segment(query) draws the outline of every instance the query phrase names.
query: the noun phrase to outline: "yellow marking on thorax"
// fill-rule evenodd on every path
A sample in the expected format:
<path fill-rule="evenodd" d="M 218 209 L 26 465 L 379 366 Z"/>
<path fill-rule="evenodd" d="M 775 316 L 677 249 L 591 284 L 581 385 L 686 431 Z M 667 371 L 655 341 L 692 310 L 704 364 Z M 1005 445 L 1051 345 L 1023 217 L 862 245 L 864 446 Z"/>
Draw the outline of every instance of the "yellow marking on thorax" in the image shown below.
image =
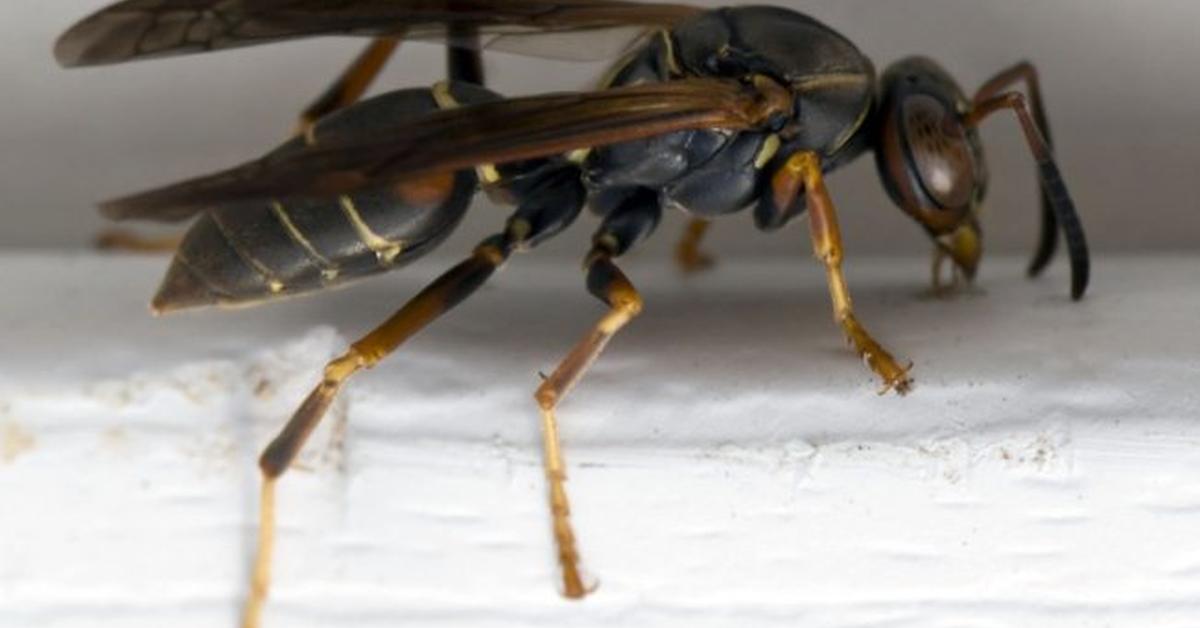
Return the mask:
<path fill-rule="evenodd" d="M 439 80 L 431 89 L 432 96 L 440 109 L 447 110 L 458 108 L 462 104 L 451 94 L 449 82 Z M 478 178 L 486 185 L 493 185 L 501 181 L 502 177 L 494 164 L 480 164 L 475 166 Z"/>
<path fill-rule="evenodd" d="M 354 203 L 352 198 L 346 195 L 341 195 L 339 199 L 342 209 L 354 228 L 359 239 L 370 249 L 375 253 L 380 263 L 385 266 L 391 265 L 402 252 L 404 247 L 404 242 L 389 240 L 374 232 L 371 228 L 363 219 Z"/>
<path fill-rule="evenodd" d="M 481 164 L 476 166 L 477 176 L 487 184 L 493 185 L 498 183 L 502 180 L 502 176 L 493 164 Z"/>
<path fill-rule="evenodd" d="M 566 159 L 570 162 L 577 165 L 582 165 L 590 154 L 593 149 L 590 147 L 573 150 L 566 154 Z"/>
<path fill-rule="evenodd" d="M 634 47 L 626 53 L 615 63 L 606 70 L 596 85 L 596 89 L 602 90 L 611 88 L 618 75 L 630 65 L 645 49 L 646 43 Z M 669 30 L 661 29 L 653 33 L 652 37 L 656 36 L 661 38 L 665 47 L 665 60 L 669 76 L 676 77 L 683 76 L 684 72 L 678 62 Z M 646 80 L 637 80 L 629 85 L 643 84 Z"/>
<path fill-rule="evenodd" d="M 809 91 L 841 86 L 848 86 L 859 85 L 870 82 L 871 78 L 868 74 L 853 72 L 841 72 L 839 73 L 831 73 L 815 74 L 801 77 L 790 82 L 791 89 L 798 91 Z"/>
<path fill-rule="evenodd" d="M 676 56 L 673 42 L 668 31 L 664 29 L 658 32 L 664 44 L 666 52 L 666 60 L 668 72 L 672 76 L 683 76 L 684 73 L 679 64 Z"/>
<path fill-rule="evenodd" d="M 776 154 L 781 144 L 780 137 L 776 134 L 772 134 L 767 137 L 759 151 L 755 157 L 754 166 L 755 170 L 760 170 L 765 167 Z"/>
<path fill-rule="evenodd" d="M 338 266 L 318 252 L 314 246 L 303 234 L 293 222 L 282 204 L 278 201 L 271 201 L 272 211 L 291 239 L 304 250 L 307 255 L 322 267 L 321 274 L 323 279 L 327 281 L 334 281 L 339 275 Z"/>

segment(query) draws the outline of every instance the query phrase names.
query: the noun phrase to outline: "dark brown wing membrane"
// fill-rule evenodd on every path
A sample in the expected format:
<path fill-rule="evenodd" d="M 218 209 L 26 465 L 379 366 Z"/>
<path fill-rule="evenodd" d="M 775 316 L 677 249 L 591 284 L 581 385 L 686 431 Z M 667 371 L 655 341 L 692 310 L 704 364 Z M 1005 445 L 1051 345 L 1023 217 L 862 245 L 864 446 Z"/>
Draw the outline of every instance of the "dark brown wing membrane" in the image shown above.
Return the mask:
<path fill-rule="evenodd" d="M 270 155 L 229 170 L 102 204 L 103 214 L 115 219 L 183 220 L 217 205 L 238 201 L 290 197 L 327 197 L 486 163 L 502 163 L 562 153 L 576 149 L 621 142 L 678 130 L 710 128 L 741 130 L 756 128 L 792 106 L 780 88 L 772 89 L 719 79 L 692 79 L 582 93 L 564 93 L 513 99 L 436 112 L 414 120 L 382 127 L 370 139 L 324 141 L 298 152 Z"/>
<path fill-rule="evenodd" d="M 321 35 L 404 36 L 410 39 L 441 39 L 449 26 L 473 28 L 486 36 L 505 37 L 523 33 L 568 32 L 633 26 L 666 27 L 701 9 L 683 5 L 628 2 L 617 0 L 125 0 L 94 13 L 68 30 L 56 44 L 55 55 L 62 66 L 100 65 L 154 57 L 200 52 Z"/>

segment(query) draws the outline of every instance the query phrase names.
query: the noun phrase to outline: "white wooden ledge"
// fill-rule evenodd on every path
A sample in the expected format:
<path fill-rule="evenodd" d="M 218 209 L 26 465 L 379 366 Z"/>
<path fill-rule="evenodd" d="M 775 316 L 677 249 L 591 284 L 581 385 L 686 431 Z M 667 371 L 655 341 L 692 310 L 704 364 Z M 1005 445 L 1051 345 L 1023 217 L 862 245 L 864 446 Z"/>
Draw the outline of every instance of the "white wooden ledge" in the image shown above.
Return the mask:
<path fill-rule="evenodd" d="M 552 264 L 518 257 L 488 288 L 414 340 L 391 361 L 355 380 L 282 488 L 276 584 L 267 613 L 268 626 L 864 626 L 897 628 L 1128 626 L 1182 627 L 1200 624 L 1200 300 L 1200 257 L 1098 259 L 1092 293 L 1080 304 L 1069 303 L 1062 264 L 1043 281 L 1024 281 L 1019 262 L 988 260 L 978 290 L 947 301 L 926 298 L 927 261 L 850 260 L 849 279 L 861 319 L 896 354 L 914 361 L 917 387 L 908 398 L 884 397 L 832 325 L 821 271 L 814 263 L 724 263 L 708 275 L 685 281 L 657 262 L 631 259 L 626 268 L 646 296 L 647 311 L 617 339 L 561 411 L 574 515 L 587 570 L 601 587 L 582 604 L 557 597 L 532 393 L 540 370 L 548 370 L 603 310 L 584 293 L 575 263 Z M 166 262 L 157 259 L 7 253 L 0 260 L 0 627 L 233 627 L 251 554 L 259 450 L 314 382 L 324 361 L 445 267 L 432 261 L 337 293 L 253 309 L 151 318 L 144 307 Z"/>

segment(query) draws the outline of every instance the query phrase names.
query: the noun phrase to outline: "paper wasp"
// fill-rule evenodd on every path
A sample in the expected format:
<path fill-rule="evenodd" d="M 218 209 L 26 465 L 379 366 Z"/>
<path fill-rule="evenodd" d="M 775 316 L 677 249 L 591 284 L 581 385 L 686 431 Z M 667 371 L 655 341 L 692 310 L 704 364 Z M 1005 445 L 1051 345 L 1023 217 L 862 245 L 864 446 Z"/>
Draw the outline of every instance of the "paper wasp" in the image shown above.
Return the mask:
<path fill-rule="evenodd" d="M 259 551 L 244 625 L 256 627 L 267 590 L 274 520 L 274 485 L 350 376 L 377 363 L 430 322 L 468 297 L 515 252 L 531 249 L 570 226 L 587 204 L 601 219 L 584 263 L 588 290 L 610 308 L 538 388 L 554 534 L 567 597 L 586 595 L 569 514 L 555 415 L 557 406 L 617 332 L 641 311 L 642 298 L 615 261 L 653 231 L 664 209 L 678 208 L 694 219 L 677 252 L 686 269 L 704 265 L 699 245 L 710 219 L 750 208 L 760 229 L 775 230 L 807 211 L 815 254 L 825 267 L 836 321 L 883 386 L 903 394 L 911 387 L 908 372 L 856 319 L 841 268 L 842 247 L 834 208 L 823 175 L 872 149 L 889 196 L 934 240 L 935 270 L 948 258 L 968 279 L 974 275 L 982 248 L 978 213 L 989 178 L 977 126 L 994 111 L 1009 110 L 1017 116 L 1039 169 L 1043 228 L 1030 274 L 1046 268 L 1061 229 L 1070 255 L 1073 299 L 1084 295 L 1089 269 L 1085 235 L 1054 160 L 1036 72 L 1025 62 L 999 73 L 969 98 L 937 63 L 921 56 L 897 61 L 878 77 L 872 63 L 847 39 L 811 17 L 780 7 L 758 6 L 715 9 L 597 0 L 126 0 L 103 10 L 73 27 L 58 43 L 57 56 L 64 65 L 101 64 L 322 35 L 356 35 L 374 38 L 365 51 L 302 116 L 296 136 L 265 156 L 229 170 L 102 204 L 103 213 L 114 219 L 194 220 L 153 303 L 158 312 L 214 304 L 244 304 L 321 289 L 401 266 L 435 248 L 460 221 L 478 188 L 517 207 L 502 229 L 327 366 L 323 378 L 260 458 L 264 478 Z M 480 52 L 497 41 L 549 33 L 569 33 L 631 27 L 646 33 L 615 66 L 599 90 L 505 99 L 483 87 Z M 428 89 L 405 89 L 357 102 L 402 39 L 440 39 L 449 45 L 449 80 Z"/>

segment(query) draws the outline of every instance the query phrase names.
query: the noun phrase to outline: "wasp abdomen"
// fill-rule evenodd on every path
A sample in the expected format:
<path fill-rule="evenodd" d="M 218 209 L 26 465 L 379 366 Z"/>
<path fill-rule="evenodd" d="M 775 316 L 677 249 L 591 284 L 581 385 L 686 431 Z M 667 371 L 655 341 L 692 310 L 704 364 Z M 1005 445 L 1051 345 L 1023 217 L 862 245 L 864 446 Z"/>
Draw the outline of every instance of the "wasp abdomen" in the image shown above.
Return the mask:
<path fill-rule="evenodd" d="M 152 305 L 158 312 L 215 304 L 241 304 L 317 290 L 395 268 L 426 253 L 448 236 L 466 211 L 476 187 L 476 175 L 469 172 L 439 173 L 349 195 L 326 198 L 288 198 L 218 207 L 202 215 L 188 231 Z M 438 107 L 427 88 L 392 92 L 342 111 L 318 123 L 311 138 L 296 138 L 277 149 L 276 154 L 299 151 L 330 138 L 343 139 L 372 131 L 370 121 L 381 122 L 431 112 Z"/>
<path fill-rule="evenodd" d="M 476 183 L 473 174 L 457 172 L 400 188 L 339 197 L 331 200 L 279 200 L 253 207 L 233 206 L 203 214 L 186 235 L 152 305 L 159 311 L 218 304 L 239 304 L 322 289 L 401 266 L 435 247 L 453 230 L 465 212 Z"/>

